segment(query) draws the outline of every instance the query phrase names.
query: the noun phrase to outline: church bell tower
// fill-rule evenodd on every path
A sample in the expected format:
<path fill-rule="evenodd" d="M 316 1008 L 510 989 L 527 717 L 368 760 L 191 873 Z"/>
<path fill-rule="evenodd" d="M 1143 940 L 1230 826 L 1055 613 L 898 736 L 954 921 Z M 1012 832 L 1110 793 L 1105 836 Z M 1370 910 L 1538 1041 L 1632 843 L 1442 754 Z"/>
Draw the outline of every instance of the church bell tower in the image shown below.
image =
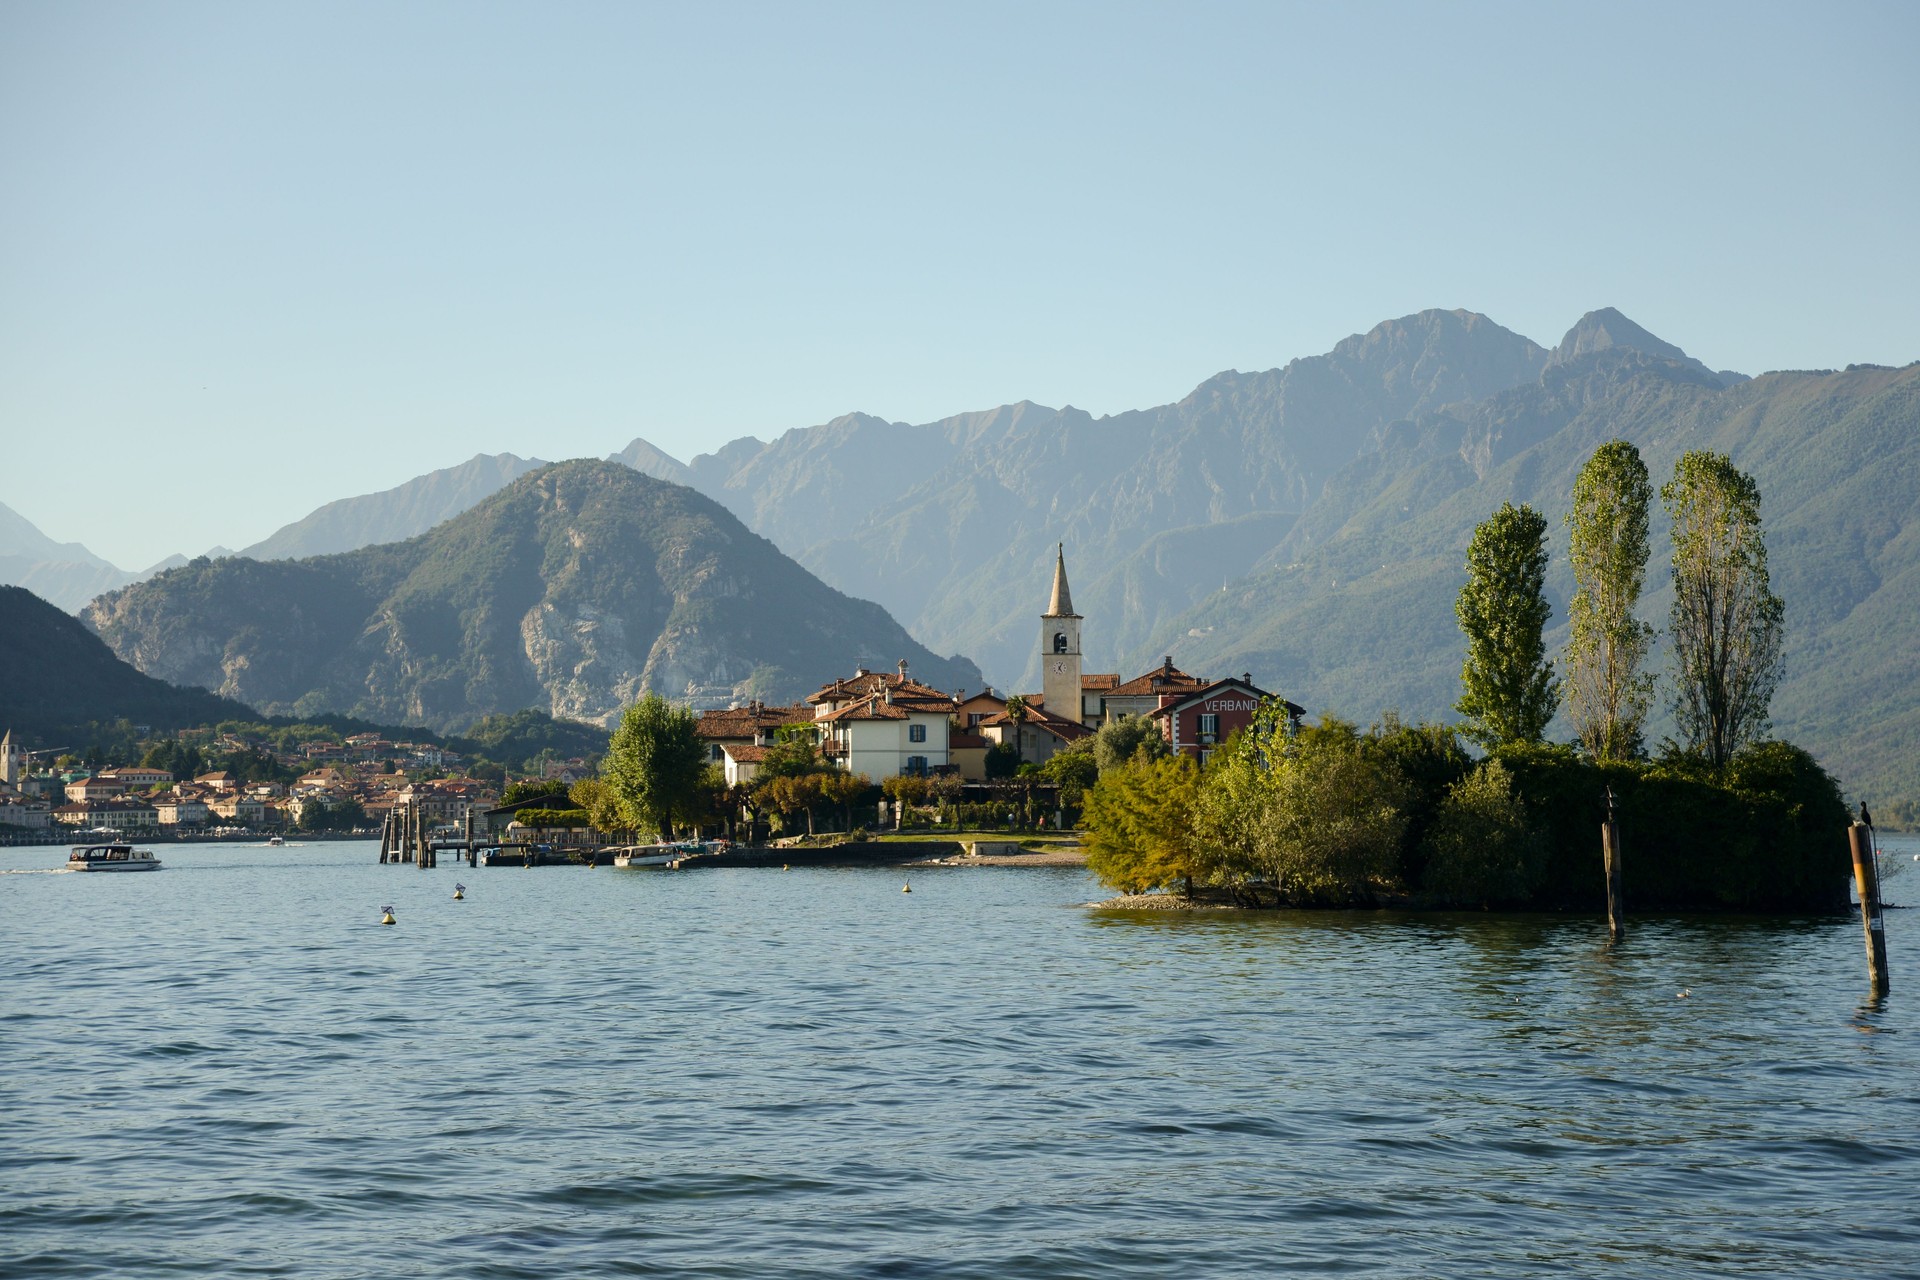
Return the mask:
<path fill-rule="evenodd" d="M 1082 617 L 1073 611 L 1064 563 L 1063 543 L 1058 549 L 1049 608 L 1042 617 L 1041 638 L 1042 685 L 1045 708 L 1049 715 L 1079 723 L 1083 719 L 1081 685 L 1082 663 L 1080 628 Z"/>

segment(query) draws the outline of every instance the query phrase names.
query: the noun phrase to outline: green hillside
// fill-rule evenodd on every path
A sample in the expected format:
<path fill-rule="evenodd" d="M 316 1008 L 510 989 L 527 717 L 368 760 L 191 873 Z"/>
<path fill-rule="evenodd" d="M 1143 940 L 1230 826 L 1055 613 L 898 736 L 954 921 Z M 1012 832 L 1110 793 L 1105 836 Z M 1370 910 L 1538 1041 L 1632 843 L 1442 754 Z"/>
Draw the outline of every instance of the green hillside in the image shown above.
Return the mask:
<path fill-rule="evenodd" d="M 33 746 L 67 746 L 86 734 L 88 726 L 126 720 L 162 731 L 229 720 L 257 718 L 252 709 L 199 688 L 179 687 L 143 674 L 116 656 L 76 618 L 21 587 L 0 586 L 0 675 L 0 732 L 9 728 Z"/>
<path fill-rule="evenodd" d="M 114 650 L 144 670 L 179 682 L 199 684 L 277 714 L 343 713 L 386 722 L 422 723 L 444 731 L 463 730 L 478 717 L 537 707 L 571 720 L 603 721 L 649 689 L 674 698 L 795 697 L 861 664 L 879 668 L 907 659 L 917 676 L 946 688 L 979 687 L 979 672 L 965 659 L 941 659 L 913 641 L 881 608 L 825 587 L 712 500 L 613 462 L 575 461 L 533 471 L 454 519 L 405 542 L 295 561 L 199 560 L 93 602 L 84 617 Z"/>

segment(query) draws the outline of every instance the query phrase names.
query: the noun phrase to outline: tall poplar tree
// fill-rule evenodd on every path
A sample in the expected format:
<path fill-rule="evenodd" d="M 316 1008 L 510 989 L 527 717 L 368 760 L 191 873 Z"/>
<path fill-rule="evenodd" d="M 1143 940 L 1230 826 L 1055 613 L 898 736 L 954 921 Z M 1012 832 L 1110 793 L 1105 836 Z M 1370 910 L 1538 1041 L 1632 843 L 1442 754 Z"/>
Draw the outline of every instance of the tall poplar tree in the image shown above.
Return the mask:
<path fill-rule="evenodd" d="M 1673 478 L 1660 492 L 1672 519 L 1672 571 L 1675 596 L 1669 629 L 1675 672 L 1674 714 L 1685 746 L 1716 768 L 1724 767 L 1740 747 L 1757 739 L 1767 730 L 1770 702 L 1780 676 L 1784 605 L 1771 591 L 1760 519 L 1760 493 L 1752 477 L 1734 467 L 1726 454 L 1692 450 L 1679 458 Z"/>
<path fill-rule="evenodd" d="M 1620 760 L 1637 755 L 1653 689 L 1653 675 L 1640 671 L 1654 638 L 1654 629 L 1634 616 L 1649 556 L 1648 523 L 1651 489 L 1646 466 L 1634 445 L 1616 439 L 1597 449 L 1578 474 L 1566 523 L 1570 529 L 1570 560 L 1577 588 L 1570 605 L 1571 635 L 1564 661 L 1566 701 L 1577 735 L 1588 753 L 1598 760 Z"/>
<path fill-rule="evenodd" d="M 1506 503 L 1476 528 L 1467 553 L 1468 579 L 1457 600 L 1456 611 L 1469 645 L 1462 673 L 1462 695 L 1454 708 L 1467 720 L 1461 729 L 1467 737 L 1489 748 L 1509 743 L 1541 741 L 1558 703 L 1558 684 L 1545 651 L 1543 629 L 1552 612 L 1542 592 L 1547 561 L 1545 518 L 1527 506 Z"/>

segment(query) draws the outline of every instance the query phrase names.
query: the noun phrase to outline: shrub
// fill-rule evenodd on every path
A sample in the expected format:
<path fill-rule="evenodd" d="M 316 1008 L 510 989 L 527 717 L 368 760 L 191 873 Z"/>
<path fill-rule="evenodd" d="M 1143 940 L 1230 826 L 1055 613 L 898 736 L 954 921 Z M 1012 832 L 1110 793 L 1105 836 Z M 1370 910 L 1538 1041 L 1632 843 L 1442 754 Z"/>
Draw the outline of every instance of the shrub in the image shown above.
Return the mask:
<path fill-rule="evenodd" d="M 1520 905 L 1528 901 L 1544 873 L 1544 848 L 1512 786 L 1512 778 L 1505 765 L 1496 759 L 1487 761 L 1445 791 L 1426 839 L 1424 887 L 1441 902 L 1483 907 Z"/>

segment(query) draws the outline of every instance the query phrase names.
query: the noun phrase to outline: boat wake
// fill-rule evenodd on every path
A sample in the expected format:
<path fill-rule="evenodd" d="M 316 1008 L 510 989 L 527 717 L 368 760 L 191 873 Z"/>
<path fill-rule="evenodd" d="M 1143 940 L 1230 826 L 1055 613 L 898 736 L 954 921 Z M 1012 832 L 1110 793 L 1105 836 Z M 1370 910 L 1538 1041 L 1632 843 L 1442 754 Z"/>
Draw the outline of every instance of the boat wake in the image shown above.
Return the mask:
<path fill-rule="evenodd" d="M 73 869 L 68 867 L 49 868 L 0 869 L 0 876 L 11 875 L 61 875 L 73 873 Z"/>

